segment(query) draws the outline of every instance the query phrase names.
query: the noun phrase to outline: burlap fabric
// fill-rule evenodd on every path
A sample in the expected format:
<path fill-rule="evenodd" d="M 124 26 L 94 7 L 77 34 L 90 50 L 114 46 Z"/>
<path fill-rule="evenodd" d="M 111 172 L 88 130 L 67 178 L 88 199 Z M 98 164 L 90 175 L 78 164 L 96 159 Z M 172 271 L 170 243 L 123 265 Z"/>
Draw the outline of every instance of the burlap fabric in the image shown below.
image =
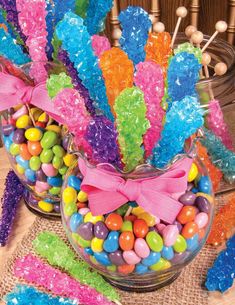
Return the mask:
<path fill-rule="evenodd" d="M 132 293 L 120 291 L 122 305 L 193 305 L 208 305 L 208 293 L 203 286 L 207 270 L 212 264 L 216 256 L 216 249 L 206 245 L 201 252 L 190 265 L 186 267 L 177 280 L 169 286 L 154 292 L 148 293 Z M 13 255 L 9 259 L 0 278 L 0 295 L 1 297 L 11 290 L 19 280 L 13 276 L 13 267 L 15 259 L 23 256 L 30 252 L 35 254 L 32 245 L 32 240 L 36 237 L 38 233 L 46 230 L 49 231 L 54 232 L 60 236 L 68 244 L 66 237 L 61 224 L 59 221 L 51 221 L 37 217 L 29 232 L 18 246 Z M 223 205 L 232 195 L 225 195 L 217 198 L 218 206 Z"/>

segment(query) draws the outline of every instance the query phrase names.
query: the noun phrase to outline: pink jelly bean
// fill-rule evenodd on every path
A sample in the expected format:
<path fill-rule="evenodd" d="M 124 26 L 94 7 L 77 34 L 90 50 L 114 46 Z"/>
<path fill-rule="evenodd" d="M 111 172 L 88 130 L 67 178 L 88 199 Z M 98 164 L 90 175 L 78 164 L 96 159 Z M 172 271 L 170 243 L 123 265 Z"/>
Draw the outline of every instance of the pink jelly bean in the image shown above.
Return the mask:
<path fill-rule="evenodd" d="M 26 106 L 24 104 L 20 109 L 15 112 L 12 116 L 13 119 L 16 120 L 20 117 L 26 114 L 28 114 L 28 111 Z"/>
<path fill-rule="evenodd" d="M 167 226 L 164 224 L 160 223 L 156 225 L 156 227 L 159 233 L 162 233 L 163 229 Z"/>
<path fill-rule="evenodd" d="M 80 214 L 84 216 L 89 212 L 90 212 L 90 209 L 88 208 L 81 208 L 80 210 L 79 208 L 79 212 L 78 210 L 79 214 Z"/>
<path fill-rule="evenodd" d="M 179 233 L 177 225 L 167 225 L 163 230 L 162 232 L 164 243 L 165 246 L 169 247 L 174 245 L 179 234 Z"/>
<path fill-rule="evenodd" d="M 143 238 L 137 238 L 134 245 L 134 249 L 136 253 L 139 257 L 144 258 L 148 257 L 150 253 L 150 250 L 146 242 Z"/>
<path fill-rule="evenodd" d="M 46 176 L 51 177 L 53 177 L 57 175 L 58 174 L 58 170 L 54 168 L 52 164 L 49 164 L 43 163 L 41 167 Z"/>
<path fill-rule="evenodd" d="M 199 229 L 203 228 L 207 225 L 209 218 L 207 213 L 203 212 L 202 212 L 198 214 L 197 214 L 195 218 L 194 222 L 198 225 Z"/>
<path fill-rule="evenodd" d="M 134 252 L 136 251 L 130 250 L 128 251 L 124 251 L 123 253 L 123 257 L 127 264 L 132 265 L 138 264 L 141 260 L 141 258 Z"/>
<path fill-rule="evenodd" d="M 41 191 L 46 191 L 50 189 L 50 185 L 46 182 L 40 181 L 36 181 L 35 187 L 38 187 L 36 188 L 43 190 Z"/>

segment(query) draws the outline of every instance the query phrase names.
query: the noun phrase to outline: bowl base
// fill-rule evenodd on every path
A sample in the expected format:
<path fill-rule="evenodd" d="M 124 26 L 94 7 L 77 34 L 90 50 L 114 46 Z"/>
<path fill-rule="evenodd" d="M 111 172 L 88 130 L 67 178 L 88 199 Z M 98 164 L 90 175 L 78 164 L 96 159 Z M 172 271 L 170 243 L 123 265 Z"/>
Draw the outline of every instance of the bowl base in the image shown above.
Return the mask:
<path fill-rule="evenodd" d="M 177 272 L 161 279 L 161 280 L 157 279 L 156 281 L 152 280 L 147 281 L 143 279 L 142 281 L 130 280 L 126 280 L 124 279 L 118 280 L 107 278 L 103 276 L 106 281 L 115 287 L 122 290 L 129 292 L 135 292 L 140 293 L 151 292 L 159 289 L 171 284 L 173 282 L 178 278 L 181 273 L 182 272 Z"/>

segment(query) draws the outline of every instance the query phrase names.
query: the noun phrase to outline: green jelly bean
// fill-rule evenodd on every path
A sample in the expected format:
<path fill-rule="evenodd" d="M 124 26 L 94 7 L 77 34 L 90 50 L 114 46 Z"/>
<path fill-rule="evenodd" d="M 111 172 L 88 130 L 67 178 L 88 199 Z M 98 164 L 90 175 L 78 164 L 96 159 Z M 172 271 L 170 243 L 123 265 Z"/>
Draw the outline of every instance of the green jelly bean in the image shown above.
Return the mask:
<path fill-rule="evenodd" d="M 53 195 L 59 195 L 61 191 L 61 187 L 52 187 L 49 191 L 50 194 Z"/>
<path fill-rule="evenodd" d="M 64 211 L 65 215 L 70 217 L 73 214 L 77 212 L 77 206 L 75 202 L 74 202 L 70 204 L 66 204 L 64 207 Z"/>
<path fill-rule="evenodd" d="M 64 162 L 63 163 L 63 158 L 59 157 L 55 155 L 53 158 L 53 159 L 52 163 L 54 168 L 59 169 L 62 167 Z"/>
<path fill-rule="evenodd" d="M 41 166 L 41 161 L 39 156 L 35 156 L 31 157 L 31 158 L 29 162 L 30 169 L 34 170 L 35 171 L 39 170 Z"/>
<path fill-rule="evenodd" d="M 10 147 L 10 154 L 14 156 L 21 154 L 20 153 L 20 148 L 19 144 L 12 143 Z"/>
<path fill-rule="evenodd" d="M 184 252 L 185 250 L 186 252 L 187 247 L 187 243 L 185 239 L 182 235 L 179 234 L 174 245 L 173 246 L 174 251 L 180 253 Z"/>
<path fill-rule="evenodd" d="M 40 142 L 42 147 L 45 149 L 47 149 L 51 148 L 57 143 L 58 139 L 58 134 L 56 132 L 52 131 L 46 131 L 43 136 Z"/>
<path fill-rule="evenodd" d="M 112 266 L 107 266 L 107 270 L 109 270 L 111 272 L 115 272 L 117 268 L 115 265 L 110 265 Z"/>
<path fill-rule="evenodd" d="M 147 234 L 146 239 L 148 245 L 152 251 L 159 252 L 163 249 L 163 240 L 161 236 L 156 232 L 154 231 L 152 231 Z"/>
<path fill-rule="evenodd" d="M 68 167 L 64 165 L 65 166 L 63 166 L 59 169 L 59 173 L 62 175 L 65 175 L 68 169 Z"/>
<path fill-rule="evenodd" d="M 52 150 L 50 149 L 43 149 L 40 155 L 40 159 L 42 163 L 51 163 L 52 160 L 54 155 Z"/>
<path fill-rule="evenodd" d="M 132 232 L 133 230 L 132 222 L 130 221 L 124 221 L 122 225 L 121 230 L 122 232 L 127 231 Z"/>
<path fill-rule="evenodd" d="M 86 240 L 81 237 L 81 236 L 76 233 L 72 233 L 72 237 L 79 245 L 80 246 L 83 248 L 90 247 L 91 243 L 91 241 L 90 240 Z"/>
<path fill-rule="evenodd" d="M 55 156 L 62 158 L 64 156 L 65 156 L 66 153 L 62 146 L 58 145 L 56 145 L 52 148 L 54 155 L 55 153 Z"/>
<path fill-rule="evenodd" d="M 129 207 L 129 205 L 127 204 L 125 204 L 116 210 L 117 214 L 122 215 L 120 216 L 124 216 L 126 213 Z"/>
<path fill-rule="evenodd" d="M 149 267 L 151 270 L 158 271 L 166 269 L 170 267 L 170 263 L 166 260 L 161 257 L 158 262 L 154 264 Z"/>

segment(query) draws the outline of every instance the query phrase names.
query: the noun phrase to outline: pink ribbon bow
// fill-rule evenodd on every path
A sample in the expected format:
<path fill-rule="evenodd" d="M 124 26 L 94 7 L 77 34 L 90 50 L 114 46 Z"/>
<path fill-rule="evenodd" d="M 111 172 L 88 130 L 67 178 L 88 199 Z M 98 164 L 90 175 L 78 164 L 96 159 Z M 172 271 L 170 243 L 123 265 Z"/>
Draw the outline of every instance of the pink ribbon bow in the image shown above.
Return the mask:
<path fill-rule="evenodd" d="M 160 176 L 134 180 L 130 179 L 125 180 L 115 173 L 108 172 L 101 169 L 88 167 L 83 159 L 79 158 L 78 162 L 80 170 L 84 178 L 81 185 L 81 189 L 88 194 L 89 206 L 93 216 L 102 215 L 113 211 L 129 201 L 134 201 L 147 212 L 170 224 L 172 224 L 175 220 L 183 205 L 177 200 L 173 198 L 176 193 L 184 193 L 187 188 L 187 177 L 192 164 L 192 159 L 188 158 L 184 158 L 176 163 L 166 172 Z"/>
<path fill-rule="evenodd" d="M 0 71 L 0 111 L 2 111 L 23 103 L 31 104 L 41 109 L 46 112 L 54 119 L 59 123 L 63 123 L 63 121 L 59 114 L 54 107 L 54 103 L 51 100 L 48 94 L 45 82 L 40 83 L 34 87 L 32 86 L 28 86 L 20 79 L 16 77 L 6 73 Z"/>

